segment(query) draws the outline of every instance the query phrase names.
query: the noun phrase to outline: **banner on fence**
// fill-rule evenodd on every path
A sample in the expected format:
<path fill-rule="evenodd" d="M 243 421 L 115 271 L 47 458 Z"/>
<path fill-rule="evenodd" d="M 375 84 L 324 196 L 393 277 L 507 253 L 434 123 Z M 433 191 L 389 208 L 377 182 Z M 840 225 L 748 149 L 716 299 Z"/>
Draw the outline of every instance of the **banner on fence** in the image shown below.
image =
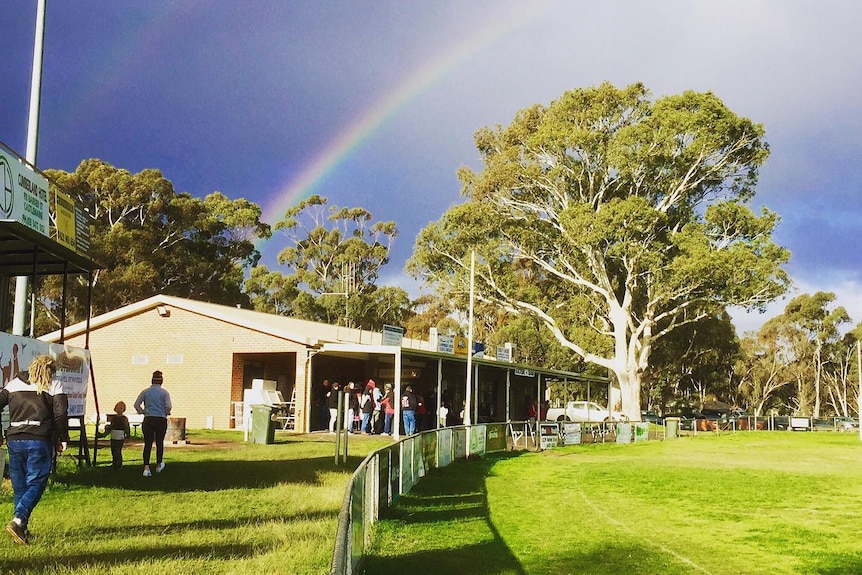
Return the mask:
<path fill-rule="evenodd" d="M 541 450 L 557 447 L 559 444 L 559 425 L 555 423 L 544 422 L 539 424 L 540 442 Z"/>
<path fill-rule="evenodd" d="M 437 458 L 437 465 L 441 468 L 448 466 L 452 460 L 452 429 L 444 428 L 437 431 L 437 443 L 438 449 Z"/>
<path fill-rule="evenodd" d="M 403 440 L 400 444 L 400 493 L 406 493 L 410 491 L 416 480 L 413 468 L 413 453 L 415 449 L 415 436 Z"/>
<path fill-rule="evenodd" d="M 648 440 L 649 436 L 649 422 L 639 422 L 635 424 L 635 442 L 644 441 Z"/>
<path fill-rule="evenodd" d="M 453 430 L 453 450 L 452 457 L 455 459 L 465 458 L 467 453 L 466 434 L 466 428 L 460 427 Z"/>
<path fill-rule="evenodd" d="M 486 425 L 486 452 L 503 451 L 507 449 L 506 424 L 502 423 L 496 423 Z"/>
<path fill-rule="evenodd" d="M 484 455 L 486 451 L 486 428 L 483 424 L 478 426 L 473 426 L 470 431 L 469 435 L 470 439 L 470 444 L 469 455 Z"/>
<path fill-rule="evenodd" d="M 616 435 L 616 443 L 621 444 L 626 444 L 631 443 L 632 439 L 632 427 L 631 423 L 617 423 L 616 428 L 615 437 Z"/>
<path fill-rule="evenodd" d="M 563 441 L 563 445 L 573 445 L 582 443 L 581 434 L 581 423 L 566 422 L 561 424 Z"/>
<path fill-rule="evenodd" d="M 418 482 L 419 479 L 425 476 L 425 470 L 423 454 L 423 443 L 422 439 L 426 434 L 421 434 L 414 439 L 413 444 L 413 450 L 412 454 L 413 458 L 413 462 L 412 467 L 414 475 L 414 483 Z"/>
<path fill-rule="evenodd" d="M 422 441 L 423 477 L 424 475 L 424 471 L 434 469 L 437 463 L 437 452 L 438 446 L 436 433 L 425 433 L 420 435 Z"/>

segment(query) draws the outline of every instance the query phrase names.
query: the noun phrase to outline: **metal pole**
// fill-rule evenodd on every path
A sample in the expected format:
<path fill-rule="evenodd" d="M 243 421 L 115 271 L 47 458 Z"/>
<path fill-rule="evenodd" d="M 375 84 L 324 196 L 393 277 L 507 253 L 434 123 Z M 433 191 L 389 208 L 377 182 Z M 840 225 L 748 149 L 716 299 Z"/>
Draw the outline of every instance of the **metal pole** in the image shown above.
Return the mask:
<path fill-rule="evenodd" d="M 35 168 L 37 159 L 38 134 L 44 39 L 44 29 L 46 6 L 46 0 L 38 0 L 37 7 L 30 99 L 26 159 Z M 27 296 L 30 281 L 27 276 L 17 276 L 16 281 L 16 292 L 14 304 L 13 325 L 13 335 L 24 335 L 24 328 L 28 315 L 29 300 Z"/>
<path fill-rule="evenodd" d="M 335 444 L 335 462 L 336 467 L 339 463 L 340 453 L 341 429 L 343 420 L 342 413 L 342 401 L 343 395 L 340 388 L 337 390 L 332 390 L 332 392 L 338 393 L 337 404 L 336 419 L 334 428 L 336 433 Z"/>
<path fill-rule="evenodd" d="M 474 292 L 475 284 L 474 278 L 475 268 L 475 251 L 471 251 L 470 284 L 469 314 L 467 362 L 466 385 L 466 393 L 463 425 L 471 425 L 471 418 L 470 414 L 472 405 L 472 372 L 473 338 Z"/>
<path fill-rule="evenodd" d="M 439 358 L 437 362 L 437 397 L 436 414 L 437 424 L 435 427 L 438 429 L 445 426 L 445 421 L 442 426 L 440 422 L 441 417 L 440 417 L 442 402 L 442 358 Z"/>
<path fill-rule="evenodd" d="M 858 407 L 858 418 L 860 422 L 860 441 L 862 441 L 862 342 L 857 341 L 857 363 L 859 387 Z"/>

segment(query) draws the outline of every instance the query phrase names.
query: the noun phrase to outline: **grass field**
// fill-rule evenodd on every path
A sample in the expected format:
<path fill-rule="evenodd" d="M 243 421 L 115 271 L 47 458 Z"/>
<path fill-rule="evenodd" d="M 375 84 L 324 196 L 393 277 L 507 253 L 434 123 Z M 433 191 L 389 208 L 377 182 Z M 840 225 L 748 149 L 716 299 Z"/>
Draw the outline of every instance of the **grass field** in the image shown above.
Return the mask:
<path fill-rule="evenodd" d="M 191 445 L 166 447 L 166 470 L 149 478 L 141 477 L 141 444 L 127 444 L 125 467 L 116 471 L 105 465 L 111 459 L 107 443 L 99 455 L 100 467 L 78 469 L 70 457 L 62 457 L 54 480 L 31 518 L 32 542 L 29 546 L 15 545 L 4 533 L 0 538 L 0 572 L 19 574 L 241 574 L 325 574 L 330 568 L 338 515 L 349 476 L 367 453 L 390 442 L 369 437 L 350 441 L 350 458 L 346 466 L 335 467 L 332 435 L 300 439 L 278 434 L 274 445 L 243 444 L 241 433 L 196 431 L 187 433 Z M 12 515 L 11 485 L 5 479 L 0 494 L 4 524 Z"/>
<path fill-rule="evenodd" d="M 856 434 L 768 432 L 741 432 L 626 445 L 580 445 L 538 453 L 501 454 L 478 461 L 462 461 L 428 475 L 376 527 L 375 546 L 363 565 L 367 574 L 594 574 L 810 574 L 833 575 L 862 573 L 862 444 Z"/>

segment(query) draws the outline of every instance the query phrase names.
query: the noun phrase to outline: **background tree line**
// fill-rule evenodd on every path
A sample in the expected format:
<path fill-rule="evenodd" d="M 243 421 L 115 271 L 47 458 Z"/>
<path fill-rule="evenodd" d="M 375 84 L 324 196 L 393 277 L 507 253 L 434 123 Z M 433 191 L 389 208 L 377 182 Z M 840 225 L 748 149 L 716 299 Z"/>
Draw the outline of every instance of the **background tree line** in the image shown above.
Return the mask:
<path fill-rule="evenodd" d="M 390 324 L 404 326 L 409 336 L 424 337 L 432 326 L 445 334 L 465 334 L 472 255 L 476 288 L 475 338 L 492 346 L 512 341 L 519 362 L 612 376 L 622 392 L 622 410 L 636 418 L 640 409 L 715 398 L 754 411 L 850 414 L 858 391 L 851 352 L 861 327 L 847 331 L 850 319 L 831 294 L 800 295 L 757 333 L 738 338 L 726 310 L 729 305 L 758 310 L 788 291 L 791 282 L 782 268 L 791 254 L 771 240 L 779 216 L 765 209 L 751 210 L 759 171 L 769 152 L 763 127 L 730 111 L 714 94 L 690 92 L 656 99 L 639 83 L 622 89 L 606 84 L 567 92 L 549 105 L 533 105 L 519 112 L 508 127 L 483 128 L 475 134 L 483 169 L 459 171 L 465 203 L 454 206 L 418 234 L 408 271 L 431 289 L 414 301 L 402 288 L 378 285 L 381 268 L 389 262 L 391 243 L 398 234 L 396 222 L 375 222 L 367 209 L 331 206 L 325 198 L 314 195 L 291 208 L 271 227 L 262 221 L 259 205 L 215 192 L 202 199 L 180 192 L 156 169 L 133 174 L 96 159 L 84 160 L 74 173 L 47 170 L 52 192 L 62 191 L 83 204 L 92 217 L 92 257 L 105 267 L 95 275 L 93 314 L 102 313 L 162 293 L 371 330 Z M 38 333 L 57 328 L 62 285 L 51 277 L 39 285 Z M 68 290 L 67 313 L 72 320 L 85 318 L 86 282 L 80 280 Z M 257 241 L 279 241 L 278 270 L 261 265 Z"/>

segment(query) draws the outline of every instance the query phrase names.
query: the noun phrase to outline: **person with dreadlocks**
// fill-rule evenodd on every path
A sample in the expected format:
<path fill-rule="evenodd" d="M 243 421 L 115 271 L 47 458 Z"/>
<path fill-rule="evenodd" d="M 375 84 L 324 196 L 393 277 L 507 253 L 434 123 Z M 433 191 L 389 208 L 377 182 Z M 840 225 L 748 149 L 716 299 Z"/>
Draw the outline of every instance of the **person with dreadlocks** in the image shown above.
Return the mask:
<path fill-rule="evenodd" d="M 0 392 L 0 410 L 9 405 L 10 424 L 7 433 L 7 448 L 9 456 L 9 474 L 13 489 L 14 517 L 6 526 L 6 531 L 17 544 L 28 544 L 30 537 L 28 525 L 31 514 L 47 486 L 55 450 L 59 452 L 65 451 L 68 441 L 68 400 L 59 382 L 54 380 L 57 365 L 51 355 L 41 355 L 31 361 L 26 371 L 19 372 Z"/>

